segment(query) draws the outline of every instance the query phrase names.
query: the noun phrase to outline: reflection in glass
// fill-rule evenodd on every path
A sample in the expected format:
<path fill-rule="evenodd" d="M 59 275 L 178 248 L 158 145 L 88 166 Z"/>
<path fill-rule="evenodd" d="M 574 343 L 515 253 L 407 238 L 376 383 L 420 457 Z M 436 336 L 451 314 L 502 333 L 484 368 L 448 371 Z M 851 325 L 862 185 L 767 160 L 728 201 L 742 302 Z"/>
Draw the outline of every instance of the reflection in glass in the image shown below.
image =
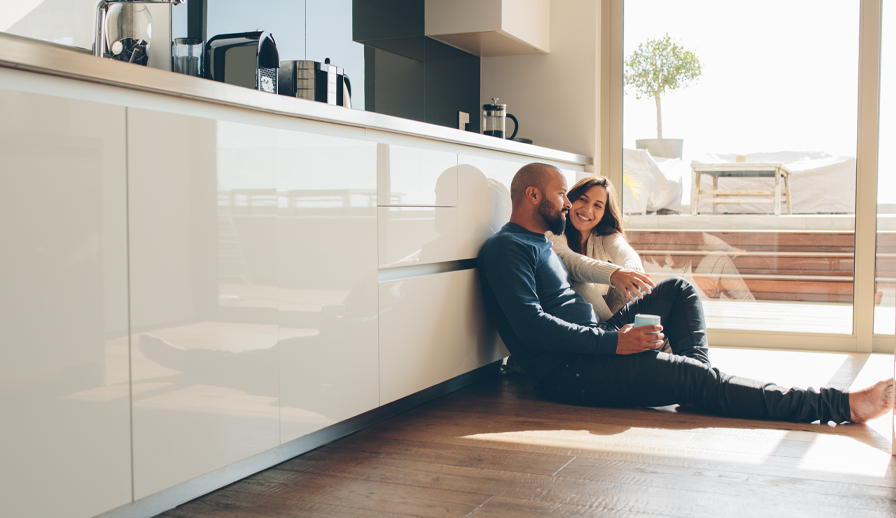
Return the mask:
<path fill-rule="evenodd" d="M 662 95 L 663 138 L 683 139 L 682 151 L 669 155 L 663 146 L 647 148 L 649 140 L 657 136 L 657 105 L 652 98 L 637 100 L 632 85 L 626 85 L 624 104 L 623 202 L 628 237 L 655 281 L 669 275 L 683 275 L 700 288 L 709 328 L 852 334 L 855 211 L 856 77 L 858 66 L 859 3 L 791 1 L 786 3 L 761 1 L 747 9 L 731 4 L 697 0 L 683 13 L 681 3 L 641 0 L 625 4 L 624 53 L 627 60 L 642 43 L 666 37 L 697 55 L 703 75 L 688 86 Z M 776 39 L 755 38 L 755 28 L 760 26 Z"/>

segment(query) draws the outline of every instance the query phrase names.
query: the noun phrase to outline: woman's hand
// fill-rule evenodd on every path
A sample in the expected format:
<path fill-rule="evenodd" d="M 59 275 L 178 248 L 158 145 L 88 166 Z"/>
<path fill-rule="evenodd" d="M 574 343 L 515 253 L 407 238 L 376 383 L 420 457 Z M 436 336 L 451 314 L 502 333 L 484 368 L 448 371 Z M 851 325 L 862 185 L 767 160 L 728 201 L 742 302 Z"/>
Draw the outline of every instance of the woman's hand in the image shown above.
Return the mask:
<path fill-rule="evenodd" d="M 641 292 L 651 293 L 651 289 L 657 286 L 650 278 L 650 274 L 630 269 L 620 268 L 610 276 L 610 281 L 625 297 L 629 301 L 633 301 L 637 298 L 643 298 L 644 294 Z"/>
<path fill-rule="evenodd" d="M 627 355 L 640 353 L 649 350 L 654 350 L 662 347 L 665 336 L 662 332 L 663 327 L 660 325 L 650 325 L 635 327 L 631 324 L 627 324 L 618 330 L 618 338 L 616 354 L 621 355 Z"/>

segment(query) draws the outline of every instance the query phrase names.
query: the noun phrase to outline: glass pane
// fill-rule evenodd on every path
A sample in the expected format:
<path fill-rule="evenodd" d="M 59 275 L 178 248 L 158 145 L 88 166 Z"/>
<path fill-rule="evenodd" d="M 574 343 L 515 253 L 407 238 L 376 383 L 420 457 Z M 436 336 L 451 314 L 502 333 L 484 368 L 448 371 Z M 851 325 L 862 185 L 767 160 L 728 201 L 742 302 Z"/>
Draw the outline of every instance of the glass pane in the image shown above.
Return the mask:
<path fill-rule="evenodd" d="M 896 0 L 883 0 L 882 32 L 881 81 L 878 192 L 877 246 L 874 333 L 892 335 L 896 329 L 896 158 L 890 145 L 896 140 L 896 96 L 892 95 L 896 84 L 896 34 Z"/>
<path fill-rule="evenodd" d="M 709 328 L 852 334 L 854 248 L 859 2 L 793 0 L 740 3 L 709 1 L 630 0 L 625 2 L 624 43 L 626 78 L 624 105 L 624 184 L 621 188 L 628 237 L 654 279 L 676 274 L 692 280 L 702 293 Z M 657 83 L 666 90 L 657 98 Z"/>

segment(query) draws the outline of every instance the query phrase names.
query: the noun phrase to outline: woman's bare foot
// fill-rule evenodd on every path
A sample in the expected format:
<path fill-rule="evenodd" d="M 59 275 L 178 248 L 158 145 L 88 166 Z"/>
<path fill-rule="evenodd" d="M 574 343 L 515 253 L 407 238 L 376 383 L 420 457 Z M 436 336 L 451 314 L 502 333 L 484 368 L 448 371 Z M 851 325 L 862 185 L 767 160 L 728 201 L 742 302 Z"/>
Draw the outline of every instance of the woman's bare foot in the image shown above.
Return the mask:
<path fill-rule="evenodd" d="M 876 383 L 869 387 L 853 392 L 849 392 L 849 400 L 851 412 L 851 422 L 861 424 L 881 416 L 894 408 L 894 379 L 886 379 Z"/>

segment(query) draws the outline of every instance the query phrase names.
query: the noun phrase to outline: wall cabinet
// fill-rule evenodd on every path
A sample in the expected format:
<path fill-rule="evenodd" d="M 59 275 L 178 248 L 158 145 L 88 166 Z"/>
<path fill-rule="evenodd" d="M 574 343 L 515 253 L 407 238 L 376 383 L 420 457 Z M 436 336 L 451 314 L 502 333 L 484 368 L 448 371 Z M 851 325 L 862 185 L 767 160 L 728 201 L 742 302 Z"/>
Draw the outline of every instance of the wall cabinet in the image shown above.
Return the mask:
<path fill-rule="evenodd" d="M 131 476 L 128 357 L 125 108 L 31 93 L 0 90 L 0 262 L 0 438 L 0 468 L 3 472 L 2 511 L 3 516 L 92 516 L 131 501 Z"/>
<path fill-rule="evenodd" d="M 544 53 L 548 53 L 550 45 L 550 0 L 425 0 L 425 35 L 433 38 L 478 56 L 486 57 Z"/>

